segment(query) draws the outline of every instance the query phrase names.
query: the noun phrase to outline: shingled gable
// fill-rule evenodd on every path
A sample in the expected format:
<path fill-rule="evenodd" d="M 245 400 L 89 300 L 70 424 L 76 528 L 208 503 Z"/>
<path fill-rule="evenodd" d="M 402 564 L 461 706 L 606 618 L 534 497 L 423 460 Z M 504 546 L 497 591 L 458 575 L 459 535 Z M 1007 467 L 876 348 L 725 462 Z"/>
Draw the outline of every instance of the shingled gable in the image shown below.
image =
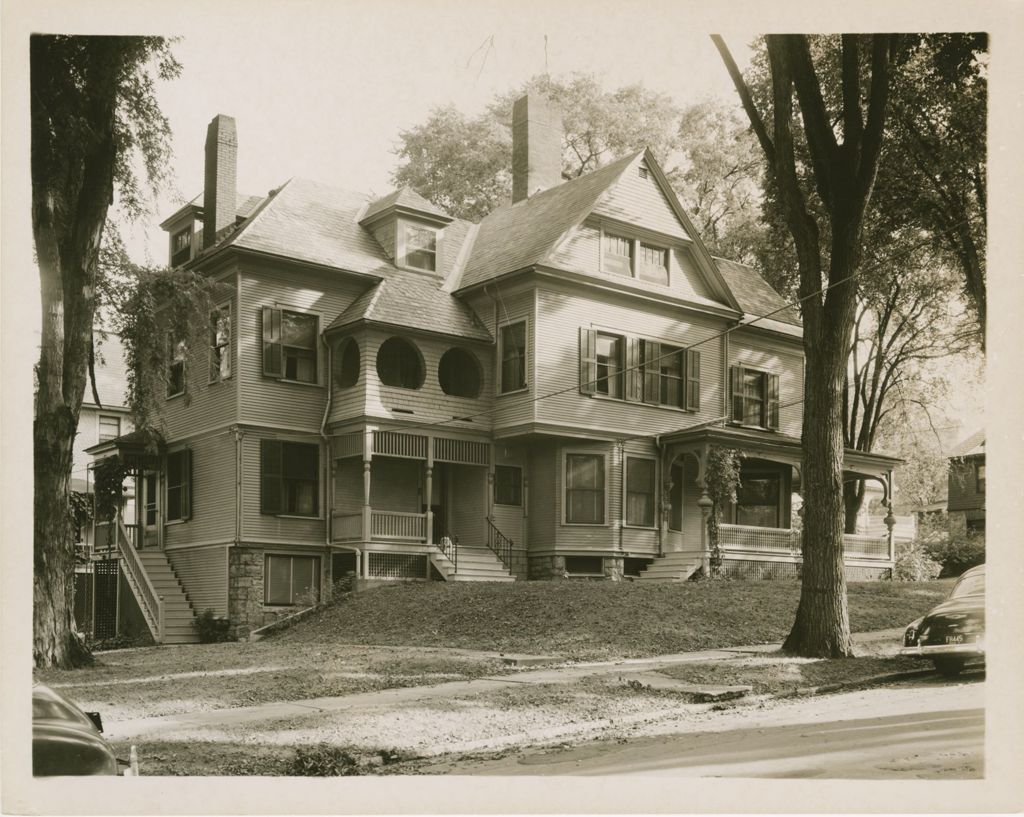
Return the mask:
<path fill-rule="evenodd" d="M 739 312 L 740 306 L 693 225 L 685 213 L 652 152 L 646 149 L 623 157 L 597 170 L 539 193 L 525 200 L 494 211 L 481 222 L 473 248 L 462 275 L 455 287 L 456 291 L 463 291 L 503 275 L 545 263 L 569 232 L 581 225 L 605 196 L 612 191 L 624 172 L 643 161 L 687 235 L 691 237 L 694 256 L 702 276 L 717 299 Z"/>

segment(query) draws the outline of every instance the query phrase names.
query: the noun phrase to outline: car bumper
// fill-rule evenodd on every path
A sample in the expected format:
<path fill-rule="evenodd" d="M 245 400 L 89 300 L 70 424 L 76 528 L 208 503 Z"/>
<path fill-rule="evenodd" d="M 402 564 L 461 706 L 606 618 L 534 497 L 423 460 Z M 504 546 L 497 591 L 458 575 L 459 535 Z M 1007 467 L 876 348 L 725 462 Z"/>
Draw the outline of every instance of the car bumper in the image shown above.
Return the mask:
<path fill-rule="evenodd" d="M 900 655 L 915 657 L 931 658 L 936 656 L 953 655 L 968 657 L 972 656 L 983 657 L 985 653 L 984 644 L 980 642 L 971 642 L 973 643 L 933 645 L 918 645 L 901 648 Z"/>

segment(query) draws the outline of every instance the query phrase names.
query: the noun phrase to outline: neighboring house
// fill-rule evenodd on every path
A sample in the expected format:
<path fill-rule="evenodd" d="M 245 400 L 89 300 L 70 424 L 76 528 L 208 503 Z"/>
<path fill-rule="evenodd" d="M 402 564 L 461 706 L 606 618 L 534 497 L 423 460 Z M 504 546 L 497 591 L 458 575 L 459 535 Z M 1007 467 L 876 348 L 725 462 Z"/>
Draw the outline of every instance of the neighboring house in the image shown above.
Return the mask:
<path fill-rule="evenodd" d="M 129 436 L 94 448 L 96 455 L 118 454 L 139 468 L 138 550 L 122 547 L 159 636 L 174 631 L 149 572 L 183 587 L 188 602 L 174 616 L 211 609 L 240 635 L 329 595 L 332 581 L 353 572 L 366 579 L 686 578 L 708 564 L 706 466 L 710 445 L 743 450 L 743 485 L 723 527 L 726 571 L 749 576 L 796 575 L 801 557 L 790 533 L 792 495 L 800 486 L 803 358 L 798 314 L 752 268 L 710 256 L 649 150 L 638 151 L 569 182 L 561 178 L 561 116 L 541 99 L 522 98 L 514 110 L 513 201 L 475 224 L 453 218 L 408 188 L 380 198 L 295 178 L 260 199 L 235 190 L 235 121 L 218 115 L 208 128 L 205 193 L 166 220 L 172 262 L 193 267 L 228 285 L 202 349 L 179 346 L 168 373 L 165 449 L 154 457 Z M 853 578 L 885 575 L 893 563 L 887 537 L 849 536 L 847 566 Z M 890 498 L 894 458 L 847 451 L 846 476 L 879 480 Z"/>
<path fill-rule="evenodd" d="M 948 493 L 947 508 L 950 532 L 959 533 L 967 531 L 985 532 L 985 430 L 979 430 L 958 445 L 951 454 L 949 462 Z"/>

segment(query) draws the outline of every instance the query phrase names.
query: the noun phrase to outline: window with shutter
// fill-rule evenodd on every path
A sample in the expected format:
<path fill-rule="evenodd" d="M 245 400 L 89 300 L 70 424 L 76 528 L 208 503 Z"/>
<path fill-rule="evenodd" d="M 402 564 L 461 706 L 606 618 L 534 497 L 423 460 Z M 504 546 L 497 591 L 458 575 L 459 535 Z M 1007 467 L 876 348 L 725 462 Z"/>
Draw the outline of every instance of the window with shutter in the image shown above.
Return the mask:
<path fill-rule="evenodd" d="M 597 370 L 596 347 L 597 334 L 595 330 L 584 327 L 580 327 L 579 331 L 580 349 L 580 392 L 584 394 L 596 394 Z"/>
<path fill-rule="evenodd" d="M 261 440 L 261 513 L 272 514 L 289 514 L 315 517 L 319 511 L 319 447 L 315 445 L 274 440 Z"/>
<path fill-rule="evenodd" d="M 264 306 L 262 310 L 263 370 L 264 375 L 276 377 L 283 377 L 281 338 L 282 310 Z"/>
<path fill-rule="evenodd" d="M 739 424 L 771 429 L 779 429 L 779 375 L 738 365 L 731 368 L 730 373 L 732 404 L 732 421 Z"/>
<path fill-rule="evenodd" d="M 698 411 L 700 407 L 700 351 L 689 348 L 686 352 L 686 392 L 684 408 L 691 411 Z"/>

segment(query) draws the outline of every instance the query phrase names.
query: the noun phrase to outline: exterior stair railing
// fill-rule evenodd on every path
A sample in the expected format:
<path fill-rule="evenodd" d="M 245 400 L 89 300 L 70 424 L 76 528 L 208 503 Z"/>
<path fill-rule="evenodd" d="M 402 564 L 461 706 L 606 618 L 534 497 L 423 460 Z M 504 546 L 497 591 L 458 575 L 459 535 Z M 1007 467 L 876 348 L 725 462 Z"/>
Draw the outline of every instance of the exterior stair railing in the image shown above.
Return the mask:
<path fill-rule="evenodd" d="M 453 536 L 449 531 L 445 530 L 436 545 L 438 548 L 452 564 L 453 570 L 457 572 L 458 566 L 458 536 Z"/>
<path fill-rule="evenodd" d="M 511 570 L 512 566 L 511 554 L 513 541 L 504 535 L 494 524 L 491 518 L 487 516 L 487 546 L 501 561 L 505 567 Z"/>
<path fill-rule="evenodd" d="M 165 621 L 163 599 L 157 592 L 150 581 L 136 549 L 132 544 L 128 533 L 122 520 L 118 516 L 116 541 L 118 553 L 128 575 L 155 639 L 159 642 L 164 641 L 164 625 Z"/>

